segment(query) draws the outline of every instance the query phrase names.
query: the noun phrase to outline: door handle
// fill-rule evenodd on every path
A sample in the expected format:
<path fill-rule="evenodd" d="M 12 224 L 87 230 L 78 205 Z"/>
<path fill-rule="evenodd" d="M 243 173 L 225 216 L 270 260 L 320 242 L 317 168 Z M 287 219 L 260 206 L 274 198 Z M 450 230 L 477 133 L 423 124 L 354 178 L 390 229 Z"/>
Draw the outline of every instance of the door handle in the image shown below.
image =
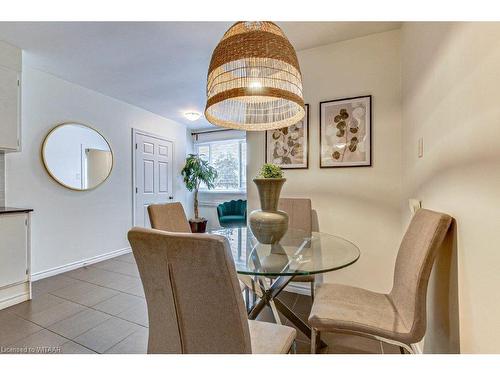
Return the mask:
<path fill-rule="evenodd" d="M 171 200 L 175 197 L 172 196 L 169 196 L 168 199 Z"/>

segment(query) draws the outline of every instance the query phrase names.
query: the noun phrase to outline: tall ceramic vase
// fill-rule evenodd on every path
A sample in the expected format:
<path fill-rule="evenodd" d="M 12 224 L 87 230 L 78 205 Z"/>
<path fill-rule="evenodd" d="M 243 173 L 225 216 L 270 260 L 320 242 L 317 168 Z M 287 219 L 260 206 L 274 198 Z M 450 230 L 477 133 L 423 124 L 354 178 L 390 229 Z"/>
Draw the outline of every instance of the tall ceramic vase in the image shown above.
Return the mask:
<path fill-rule="evenodd" d="M 286 180 L 285 178 L 255 178 L 253 180 L 257 187 L 259 194 L 261 209 L 252 211 L 249 216 L 250 227 L 254 235 L 260 243 L 272 245 L 273 252 L 282 252 L 279 242 L 287 231 L 289 218 L 287 212 L 277 210 L 280 193 L 283 185 Z"/>

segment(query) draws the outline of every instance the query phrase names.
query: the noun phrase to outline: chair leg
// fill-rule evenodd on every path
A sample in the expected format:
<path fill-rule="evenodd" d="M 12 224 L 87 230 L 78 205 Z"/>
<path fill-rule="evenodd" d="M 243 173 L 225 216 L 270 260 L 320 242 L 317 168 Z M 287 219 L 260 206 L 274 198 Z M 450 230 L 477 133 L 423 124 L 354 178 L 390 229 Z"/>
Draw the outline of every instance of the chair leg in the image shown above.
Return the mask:
<path fill-rule="evenodd" d="M 371 337 L 379 341 L 382 346 L 382 343 L 386 343 L 391 345 L 396 346 L 399 348 L 401 354 L 416 354 L 411 344 L 404 343 L 399 341 L 393 340 L 378 336 L 374 335 Z"/>
<path fill-rule="evenodd" d="M 245 301 L 247 313 L 249 312 L 250 308 L 250 292 L 248 287 L 246 287 L 245 290 Z"/>
<path fill-rule="evenodd" d="M 314 302 L 315 285 L 315 283 L 313 280 L 310 284 L 311 297 L 313 302 Z"/>
<path fill-rule="evenodd" d="M 311 328 L 311 354 L 317 354 L 318 352 L 319 346 L 321 341 L 320 336 L 320 331 L 316 330 L 315 328 Z"/>
<path fill-rule="evenodd" d="M 291 347 L 290 346 L 289 354 L 297 354 L 296 347 L 296 340 L 294 340 Z"/>

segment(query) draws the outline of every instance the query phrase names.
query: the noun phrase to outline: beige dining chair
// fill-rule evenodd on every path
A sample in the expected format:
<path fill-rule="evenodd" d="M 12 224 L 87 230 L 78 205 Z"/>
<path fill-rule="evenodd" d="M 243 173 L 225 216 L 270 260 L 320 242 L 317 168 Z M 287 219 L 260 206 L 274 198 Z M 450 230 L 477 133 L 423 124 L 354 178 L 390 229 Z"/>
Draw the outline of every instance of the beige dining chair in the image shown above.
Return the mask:
<path fill-rule="evenodd" d="M 191 233 L 191 229 L 182 205 L 180 202 L 174 202 L 172 203 L 148 205 L 148 212 L 152 228 L 172 232 L 178 232 Z"/>
<path fill-rule="evenodd" d="M 428 282 L 434 260 L 450 226 L 452 218 L 445 214 L 420 208 L 415 214 L 404 236 L 397 256 L 392 289 L 389 294 L 378 293 L 355 287 L 336 284 L 323 284 L 316 289 L 316 297 L 309 318 L 312 330 L 311 345 L 311 352 L 316 353 L 320 332 L 337 332 L 355 334 L 380 340 L 400 347 L 402 353 L 406 351 L 413 353 L 411 345 L 420 341 L 424 336 L 426 329 L 426 299 Z"/>
<path fill-rule="evenodd" d="M 288 228 L 297 229 L 303 231 L 310 236 L 312 235 L 312 209 L 311 200 L 306 198 L 279 198 L 278 209 L 286 212 L 289 216 L 289 221 Z M 309 283 L 311 296 L 314 301 L 315 287 L 315 275 L 298 275 L 293 278 L 293 282 L 304 282 Z"/>
<path fill-rule="evenodd" d="M 129 231 L 128 236 L 138 267 L 144 288 L 148 309 L 149 329 L 148 353 L 234 353 L 279 354 L 288 353 L 294 345 L 296 331 L 291 327 L 256 321 L 248 320 L 239 286 L 234 263 L 227 239 L 221 236 L 205 234 L 175 233 L 136 227 Z"/>
<path fill-rule="evenodd" d="M 174 202 L 172 203 L 148 205 L 148 212 L 152 229 L 156 229 L 171 232 L 190 233 L 192 232 L 183 207 L 180 202 Z M 240 288 L 242 292 L 245 292 L 245 298 L 247 309 L 251 308 L 250 307 L 249 288 L 242 282 L 240 282 Z"/>

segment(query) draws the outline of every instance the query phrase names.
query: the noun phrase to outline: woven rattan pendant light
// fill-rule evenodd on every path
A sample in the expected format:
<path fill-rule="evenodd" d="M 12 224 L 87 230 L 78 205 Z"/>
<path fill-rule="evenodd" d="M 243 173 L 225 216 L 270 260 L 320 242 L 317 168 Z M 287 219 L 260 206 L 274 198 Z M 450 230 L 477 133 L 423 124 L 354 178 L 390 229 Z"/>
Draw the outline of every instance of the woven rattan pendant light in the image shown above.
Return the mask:
<path fill-rule="evenodd" d="M 294 49 L 280 28 L 272 22 L 237 22 L 226 32 L 213 53 L 209 68 L 207 80 L 207 100 L 205 115 L 209 122 L 222 127 L 254 131 L 275 129 L 290 126 L 300 121 L 305 115 L 302 87 L 301 73 L 296 54 Z"/>

